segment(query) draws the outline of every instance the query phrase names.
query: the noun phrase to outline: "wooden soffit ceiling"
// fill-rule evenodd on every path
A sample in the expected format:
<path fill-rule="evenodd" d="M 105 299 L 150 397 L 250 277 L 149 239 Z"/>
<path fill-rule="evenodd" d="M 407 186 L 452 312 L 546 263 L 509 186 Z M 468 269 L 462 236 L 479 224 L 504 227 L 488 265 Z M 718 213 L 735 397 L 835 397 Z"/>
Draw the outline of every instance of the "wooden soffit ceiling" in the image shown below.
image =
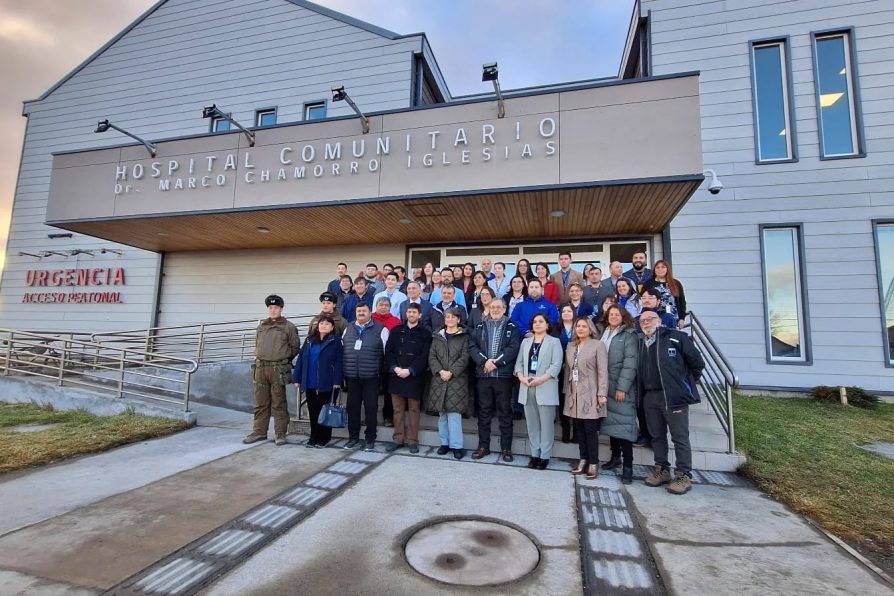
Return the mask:
<path fill-rule="evenodd" d="M 583 187 L 328 205 L 244 210 L 223 212 L 110 219 L 56 224 L 60 228 L 152 251 L 181 251 L 297 247 L 307 246 L 507 240 L 560 237 L 584 237 L 659 233 L 683 206 L 702 181 L 701 175 L 669 180 Z"/>

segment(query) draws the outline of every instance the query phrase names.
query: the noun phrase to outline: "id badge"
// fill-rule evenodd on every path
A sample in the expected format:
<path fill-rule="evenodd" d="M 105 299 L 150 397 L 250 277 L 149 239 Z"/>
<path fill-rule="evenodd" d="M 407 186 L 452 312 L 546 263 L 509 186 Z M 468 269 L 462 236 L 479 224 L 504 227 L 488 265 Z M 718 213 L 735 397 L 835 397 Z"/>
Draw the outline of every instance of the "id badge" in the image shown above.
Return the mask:
<path fill-rule="evenodd" d="M 670 304 L 668 304 L 665 306 L 665 310 L 667 314 L 672 314 L 672 308 Z"/>
<path fill-rule="evenodd" d="M 355 339 L 354 350 L 358 351 L 361 350 L 362 345 L 362 341 L 361 339 L 357 339 L 356 341 Z"/>
<path fill-rule="evenodd" d="M 534 355 L 531 359 L 531 360 L 529 368 L 529 372 L 533 374 L 537 372 L 539 359 L 538 360 L 538 356 Z"/>
<path fill-rule="evenodd" d="M 575 368 L 576 369 L 572 369 L 572 381 L 576 383 L 577 382 L 579 382 L 579 370 Z"/>

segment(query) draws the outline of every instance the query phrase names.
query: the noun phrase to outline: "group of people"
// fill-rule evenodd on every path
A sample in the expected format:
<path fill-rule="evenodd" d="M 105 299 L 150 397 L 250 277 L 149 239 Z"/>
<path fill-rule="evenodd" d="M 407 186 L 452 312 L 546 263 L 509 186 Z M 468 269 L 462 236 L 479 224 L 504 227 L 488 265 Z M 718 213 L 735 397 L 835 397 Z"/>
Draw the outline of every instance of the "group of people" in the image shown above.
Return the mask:
<path fill-rule="evenodd" d="M 378 395 L 385 394 L 383 418 L 395 431 L 388 452 L 406 447 L 417 453 L 421 411 L 437 413 L 441 456 L 451 452 L 456 459 L 464 458 L 462 418 L 475 412 L 478 419 L 478 446 L 470 456 L 478 460 L 490 454 L 493 417 L 498 418 L 500 458 L 512 462 L 513 407 L 523 409 L 531 448 L 529 468 L 546 469 L 551 458 L 558 419 L 564 442 L 578 441 L 581 459 L 571 472 L 595 479 L 599 472 L 598 441 L 600 431 L 610 437 L 611 458 L 602 469 L 621 467 L 621 481 L 631 483 L 634 442 L 651 442 L 656 466 L 645 482 L 681 495 L 691 488 L 691 452 L 688 434 L 688 405 L 700 401 L 695 387 L 705 364 L 690 337 L 681 331 L 686 313 L 682 284 L 674 279 L 669 262 L 660 260 L 649 270 L 645 252 L 633 254 L 632 268 L 625 273 L 620 263 L 612 263 L 607 280 L 598 266 L 586 265 L 583 274 L 571 268 L 571 253 L 558 254 L 558 271 L 551 273 L 548 264 L 518 261 L 515 275 L 507 279 L 505 264 L 484 259 L 479 270 L 472 264 L 438 270 L 429 262 L 409 279 L 402 267 L 368 265 L 362 274 L 351 280 L 344 263 L 338 263 L 336 278 L 321 295 L 321 312 L 310 321 L 307 338 L 299 350 L 296 328 L 282 317 L 282 298 L 267 297 L 268 318 L 259 325 L 255 357 L 255 428 L 244 442 L 265 440 L 272 409 L 277 444 L 284 443 L 288 414 L 285 410 L 284 385 L 290 382 L 306 396 L 312 429 L 307 447 L 323 447 L 331 440 L 331 429 L 316 423 L 321 409 L 346 386 L 349 440 L 344 447 L 374 449 L 377 433 Z M 671 478 L 667 440 L 669 429 L 676 452 L 675 476 Z M 294 359 L 289 380 L 282 373 Z M 365 423 L 364 446 L 360 440 L 361 420 Z"/>

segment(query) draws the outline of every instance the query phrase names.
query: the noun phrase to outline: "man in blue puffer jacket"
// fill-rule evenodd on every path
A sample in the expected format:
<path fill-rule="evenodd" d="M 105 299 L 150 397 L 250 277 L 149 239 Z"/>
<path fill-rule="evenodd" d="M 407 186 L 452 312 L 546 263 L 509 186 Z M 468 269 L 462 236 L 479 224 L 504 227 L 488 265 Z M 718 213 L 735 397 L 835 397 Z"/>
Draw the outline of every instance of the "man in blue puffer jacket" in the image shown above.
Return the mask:
<path fill-rule="evenodd" d="M 557 306 L 541 297 L 543 292 L 541 281 L 537 279 L 531 279 L 528 283 L 528 297 L 521 303 L 516 306 L 512 313 L 511 320 L 517 326 L 522 337 L 526 337 L 530 332 L 530 323 L 534 315 L 542 313 L 546 315 L 551 324 L 555 325 L 558 321 L 559 316 Z"/>
<path fill-rule="evenodd" d="M 688 406 L 700 402 L 696 386 L 705 366 L 704 360 L 690 337 L 681 331 L 660 327 L 659 313 L 645 310 L 639 318 L 644 338 L 641 349 L 637 378 L 649 433 L 652 437 L 655 467 L 652 473 L 645 480 L 646 485 L 654 487 L 668 484 L 667 490 L 673 494 L 684 494 L 691 489 L 691 474 L 692 458 L 689 437 L 689 421 Z M 669 429 L 674 445 L 676 461 L 676 475 L 671 481 L 667 437 Z"/>

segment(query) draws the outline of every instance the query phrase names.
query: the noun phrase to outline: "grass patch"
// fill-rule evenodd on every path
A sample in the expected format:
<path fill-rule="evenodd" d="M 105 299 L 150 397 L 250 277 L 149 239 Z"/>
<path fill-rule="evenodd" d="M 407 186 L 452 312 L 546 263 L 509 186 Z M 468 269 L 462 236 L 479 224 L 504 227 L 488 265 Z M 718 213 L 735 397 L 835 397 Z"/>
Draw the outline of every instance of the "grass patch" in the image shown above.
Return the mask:
<path fill-rule="evenodd" d="M 187 424 L 183 421 L 144 416 L 129 412 L 107 417 L 95 416 L 84 411 L 55 411 L 50 407 L 33 404 L 0 404 L 0 474 L 26 468 L 45 464 L 79 455 L 107 450 L 117 446 L 171 434 L 187 428 Z M 25 424 L 59 424 L 43 431 L 23 433 L 15 432 L 11 428 Z"/>
<path fill-rule="evenodd" d="M 894 442 L 894 404 L 879 404 L 874 411 L 811 400 L 736 396 L 734 402 L 737 447 L 747 455 L 748 460 L 743 472 L 770 494 L 799 512 L 815 519 L 830 531 L 854 544 L 867 554 L 875 553 L 887 560 L 894 555 L 894 461 L 867 452 L 859 448 L 862 444 L 879 441 Z"/>

